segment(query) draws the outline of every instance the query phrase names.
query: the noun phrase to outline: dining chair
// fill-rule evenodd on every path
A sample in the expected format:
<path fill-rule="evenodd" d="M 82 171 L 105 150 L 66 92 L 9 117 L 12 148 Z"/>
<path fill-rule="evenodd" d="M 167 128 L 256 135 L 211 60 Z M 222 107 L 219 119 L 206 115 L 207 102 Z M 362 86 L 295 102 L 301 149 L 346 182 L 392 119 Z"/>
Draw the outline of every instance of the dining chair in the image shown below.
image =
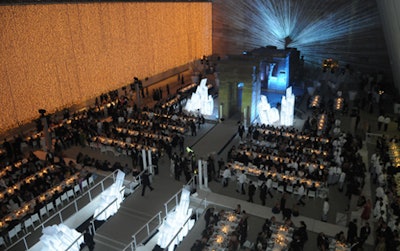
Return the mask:
<path fill-rule="evenodd" d="M 48 213 L 50 214 L 51 211 L 55 211 L 54 205 L 53 202 L 51 202 L 47 204 L 46 207 Z"/>
<path fill-rule="evenodd" d="M 86 179 L 82 181 L 82 190 L 84 190 L 84 189 L 89 187 L 88 184 L 88 180 Z"/>
<path fill-rule="evenodd" d="M 55 206 L 57 210 L 59 206 L 62 206 L 62 202 L 60 197 L 55 200 Z"/>
<path fill-rule="evenodd" d="M 78 184 L 74 186 L 74 192 L 76 196 L 81 192 L 79 184 Z"/>
<path fill-rule="evenodd" d="M 29 219 L 26 219 L 24 223 L 24 227 L 25 233 L 28 233 L 29 227 L 34 227 L 33 225 L 32 218 L 27 218 Z"/>
<path fill-rule="evenodd" d="M 0 236 L 0 246 L 5 246 L 6 248 L 6 243 L 3 236 Z"/>
<path fill-rule="evenodd" d="M 73 189 L 71 189 L 67 191 L 68 200 L 69 199 L 72 197 L 73 198 L 74 197 L 74 193 Z"/>
<path fill-rule="evenodd" d="M 289 186 L 289 184 L 286 188 L 286 191 L 291 194 L 293 193 L 293 186 Z"/>
<path fill-rule="evenodd" d="M 22 223 L 17 224 L 14 228 L 17 236 L 18 238 L 19 236 L 19 234 L 22 230 Z"/>
<path fill-rule="evenodd" d="M 31 218 L 33 226 L 34 226 L 35 221 L 36 222 L 40 222 L 39 214 L 37 213 L 36 213 L 32 215 Z"/>
<path fill-rule="evenodd" d="M 88 180 L 89 180 L 89 184 L 90 186 L 94 184 L 94 180 L 93 176 L 90 176 Z"/>
<path fill-rule="evenodd" d="M 313 198 L 315 199 L 316 197 L 316 191 L 309 190 L 308 193 L 308 197 Z"/>
<path fill-rule="evenodd" d="M 65 200 L 66 201 L 70 201 L 69 200 L 67 193 L 67 192 L 63 193 L 61 196 L 61 200 L 64 205 Z"/>
<path fill-rule="evenodd" d="M 47 210 L 45 205 L 44 207 L 42 207 L 39 211 L 40 216 L 43 221 L 44 217 L 45 216 L 47 215 Z"/>
<path fill-rule="evenodd" d="M 8 233 L 9 242 L 12 243 L 13 241 L 13 237 L 17 236 L 15 227 L 11 229 Z"/>

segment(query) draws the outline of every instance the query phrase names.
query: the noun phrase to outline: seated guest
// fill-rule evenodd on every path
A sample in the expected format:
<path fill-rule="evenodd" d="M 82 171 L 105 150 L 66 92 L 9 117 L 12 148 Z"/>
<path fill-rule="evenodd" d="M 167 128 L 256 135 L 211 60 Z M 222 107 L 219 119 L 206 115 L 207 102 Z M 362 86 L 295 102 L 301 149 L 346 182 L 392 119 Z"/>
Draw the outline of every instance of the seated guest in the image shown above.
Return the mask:
<path fill-rule="evenodd" d="M 320 233 L 319 234 L 317 238 L 317 245 L 319 249 L 319 250 L 324 251 L 328 251 L 329 249 L 329 240 L 327 236 L 322 232 Z"/>
<path fill-rule="evenodd" d="M 204 218 L 206 223 L 206 227 L 208 227 L 209 226 L 212 221 L 213 223 L 214 212 L 214 208 L 210 207 L 212 208 L 208 208 L 205 213 Z"/>
<path fill-rule="evenodd" d="M 138 166 L 134 166 L 132 169 L 132 174 L 134 177 L 139 175 L 140 174 L 140 170 Z"/>
<path fill-rule="evenodd" d="M 272 209 L 272 213 L 277 214 L 279 214 L 281 210 L 280 209 L 280 204 L 281 203 L 277 202 Z"/>

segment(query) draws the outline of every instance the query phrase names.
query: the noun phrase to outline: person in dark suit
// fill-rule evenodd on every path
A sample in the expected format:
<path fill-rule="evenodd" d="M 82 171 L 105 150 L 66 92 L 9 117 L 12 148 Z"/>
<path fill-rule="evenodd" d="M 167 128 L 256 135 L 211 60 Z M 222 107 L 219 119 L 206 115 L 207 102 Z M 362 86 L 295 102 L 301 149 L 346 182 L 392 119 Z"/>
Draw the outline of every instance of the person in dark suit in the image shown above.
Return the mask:
<path fill-rule="evenodd" d="M 148 171 L 149 170 L 145 170 L 145 171 L 142 176 L 142 196 L 144 196 L 146 188 L 146 187 L 150 187 L 149 188 L 151 191 L 155 189 L 151 186 L 149 177 L 150 175 Z"/>
<path fill-rule="evenodd" d="M 248 195 L 249 197 L 248 202 L 254 203 L 253 202 L 253 197 L 255 193 L 256 189 L 256 188 L 252 181 L 249 182 L 248 191 L 249 189 Z"/>
<path fill-rule="evenodd" d="M 353 219 L 353 221 L 349 222 L 347 236 L 347 241 L 352 244 L 354 243 L 355 239 L 357 236 L 357 219 Z"/>
<path fill-rule="evenodd" d="M 368 222 L 366 222 L 364 226 L 361 227 L 360 232 L 360 241 L 362 245 L 363 245 L 368 238 L 371 232 L 371 228 Z"/>
<path fill-rule="evenodd" d="M 262 205 L 265 205 L 266 203 L 267 190 L 267 186 L 266 186 L 265 182 L 262 182 L 260 189 L 260 199 L 262 203 Z"/>
<path fill-rule="evenodd" d="M 90 251 L 94 250 L 95 243 L 93 239 L 93 237 L 87 229 L 84 234 L 84 242 Z"/>

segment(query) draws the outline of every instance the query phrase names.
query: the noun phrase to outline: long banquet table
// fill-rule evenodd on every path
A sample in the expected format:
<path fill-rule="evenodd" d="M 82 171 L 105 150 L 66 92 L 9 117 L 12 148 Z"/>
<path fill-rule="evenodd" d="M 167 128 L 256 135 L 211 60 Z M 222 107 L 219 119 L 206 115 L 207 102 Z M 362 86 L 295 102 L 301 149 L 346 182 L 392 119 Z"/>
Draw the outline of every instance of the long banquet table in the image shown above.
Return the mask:
<path fill-rule="evenodd" d="M 207 245 L 207 250 L 212 251 L 222 251 L 227 249 L 229 243 L 230 237 L 234 231 L 236 231 L 239 225 L 242 215 L 236 213 L 232 211 L 227 211 L 223 213 L 221 218 L 216 226 L 214 226 L 214 230 L 212 235 L 209 239 Z"/>
<path fill-rule="evenodd" d="M 73 175 L 63 180 L 60 184 L 49 189 L 45 192 L 33 199 L 24 203 L 21 207 L 15 210 L 4 217 L 0 221 L 0 232 L 7 228 L 10 222 L 14 220 L 20 220 L 32 211 L 36 205 L 37 201 L 41 202 L 50 201 L 56 192 L 62 192 L 65 188 L 70 186 L 74 184 L 79 180 L 80 176 L 80 172 L 78 172 Z"/>
<path fill-rule="evenodd" d="M 268 245 L 266 251 L 284 251 L 288 250 L 291 242 L 292 242 L 292 238 L 294 230 L 295 229 L 291 227 L 287 227 L 283 225 L 271 225 L 270 229 L 272 232 L 271 238 L 268 241 Z"/>
<path fill-rule="evenodd" d="M 281 180 L 283 179 L 290 180 L 292 184 L 296 184 L 298 180 L 301 183 L 305 183 L 308 187 L 312 187 L 313 182 L 314 183 L 316 188 L 318 189 L 322 189 L 324 184 L 323 182 L 316 181 L 311 179 L 299 177 L 299 176 L 292 175 L 269 171 L 265 170 L 258 169 L 256 166 L 245 166 L 241 163 L 235 162 L 237 163 L 227 163 L 228 167 L 234 170 L 238 170 L 240 171 L 245 170 L 245 173 L 250 174 L 248 175 L 259 176 L 263 171 L 265 175 L 267 178 L 270 174 L 271 175 L 273 179 Z"/>

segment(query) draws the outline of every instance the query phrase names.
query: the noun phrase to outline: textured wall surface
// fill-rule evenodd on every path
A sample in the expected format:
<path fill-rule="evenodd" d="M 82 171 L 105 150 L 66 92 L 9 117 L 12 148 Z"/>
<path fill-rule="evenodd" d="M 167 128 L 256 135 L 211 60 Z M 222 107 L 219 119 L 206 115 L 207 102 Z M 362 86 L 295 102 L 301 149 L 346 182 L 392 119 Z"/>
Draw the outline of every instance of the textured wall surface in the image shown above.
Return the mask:
<path fill-rule="evenodd" d="M 211 3 L 97 3 L 93 4 L 67 4 L 33 5 L 0 6 L 0 62 L 0 132 L 38 117 L 38 109 L 43 108 L 50 112 L 95 97 L 102 93 L 121 87 L 132 81 L 134 76 L 141 78 L 154 75 L 212 53 L 212 18 Z"/>
<path fill-rule="evenodd" d="M 347 63 L 356 70 L 369 71 L 373 73 L 380 72 L 391 73 L 387 51 L 377 5 L 375 0 L 338 0 L 332 1 L 310 0 L 255 0 L 251 1 L 235 0 L 228 1 L 222 0 L 213 0 L 213 52 L 220 55 L 233 54 L 238 54 L 242 52 L 269 45 L 276 46 L 281 49 L 285 47 L 285 42 L 288 47 L 297 48 L 304 57 L 305 62 L 317 66 L 321 66 L 323 59 L 330 58 L 337 59 L 343 68 Z"/>
<path fill-rule="evenodd" d="M 394 0 L 384 0 L 382 1 L 377 1 L 378 6 L 380 11 L 382 21 L 384 29 L 384 32 L 388 46 L 390 62 L 392 69 L 394 79 L 395 87 L 400 95 L 400 45 L 400 19 L 399 15 L 400 11 L 400 1 Z M 395 101 L 400 103 L 400 100 Z"/>

